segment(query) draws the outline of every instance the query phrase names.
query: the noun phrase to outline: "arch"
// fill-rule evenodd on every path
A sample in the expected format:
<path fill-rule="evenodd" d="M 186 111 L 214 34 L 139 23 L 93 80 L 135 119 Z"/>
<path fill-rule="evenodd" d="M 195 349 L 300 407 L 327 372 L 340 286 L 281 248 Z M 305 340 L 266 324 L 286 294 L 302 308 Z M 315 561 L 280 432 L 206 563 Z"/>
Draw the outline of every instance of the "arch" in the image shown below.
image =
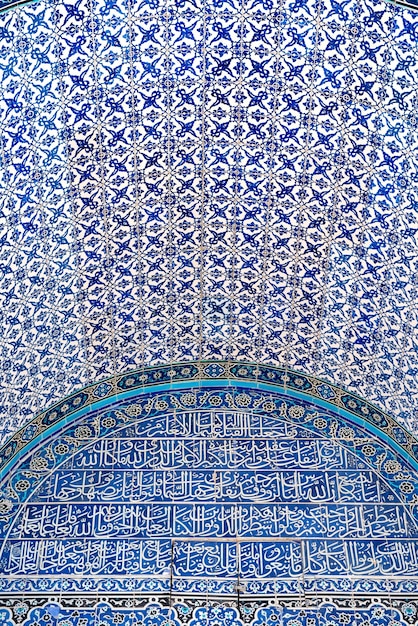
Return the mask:
<path fill-rule="evenodd" d="M 268 613 L 270 621 L 291 619 L 291 607 L 310 609 L 321 622 L 326 614 L 348 608 L 347 600 L 371 604 L 384 621 L 385 610 L 398 610 L 400 621 L 409 619 L 405 607 L 418 597 L 418 479 L 415 442 L 395 421 L 356 396 L 318 380 L 297 373 L 253 364 L 211 362 L 151 368 L 98 383 L 72 395 L 39 416 L 3 449 L 0 559 L 3 575 L 0 585 L 0 602 L 13 613 L 21 602 L 25 605 L 27 625 L 36 613 L 56 611 L 62 621 L 82 595 L 86 611 L 84 619 L 97 619 L 97 612 L 116 612 L 119 598 L 124 597 L 120 615 L 128 623 L 127 607 L 133 605 L 154 619 L 199 623 L 260 624 Z"/>
<path fill-rule="evenodd" d="M 100 381 L 73 393 L 40 414 L 14 434 L 0 450 L 0 477 L 31 447 L 51 434 L 64 423 L 78 419 L 89 412 L 107 407 L 120 400 L 129 399 L 150 389 L 165 391 L 188 387 L 199 387 L 210 386 L 214 382 L 228 386 L 249 386 L 267 390 L 275 390 L 295 398 L 314 398 L 317 405 L 331 410 L 359 424 L 366 423 L 370 429 L 388 442 L 413 463 L 418 462 L 418 441 L 402 424 L 366 400 L 333 384 L 306 374 L 282 367 L 242 362 L 209 360 L 204 362 L 194 361 L 149 367 L 126 373 Z"/>

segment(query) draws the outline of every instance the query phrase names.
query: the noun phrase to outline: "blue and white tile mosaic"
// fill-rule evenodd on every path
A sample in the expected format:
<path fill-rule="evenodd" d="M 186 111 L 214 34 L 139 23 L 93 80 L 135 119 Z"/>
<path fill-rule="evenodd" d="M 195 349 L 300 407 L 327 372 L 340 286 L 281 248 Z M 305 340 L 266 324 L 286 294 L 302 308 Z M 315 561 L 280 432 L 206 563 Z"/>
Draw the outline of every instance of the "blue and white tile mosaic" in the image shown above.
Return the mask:
<path fill-rule="evenodd" d="M 394 598 L 413 608 L 418 597 L 418 468 L 416 441 L 385 415 L 371 412 L 367 403 L 328 384 L 324 395 L 339 395 L 340 405 L 322 399 L 323 384 L 316 380 L 317 396 L 305 393 L 314 380 L 279 370 L 219 362 L 153 369 L 121 376 L 108 396 L 90 404 L 102 382 L 72 396 L 41 416 L 29 442 L 25 431 L 2 452 L 7 465 L 0 488 L 0 606 L 16 617 L 16 603 L 30 599 L 24 619 L 44 620 L 46 601 L 59 600 L 56 610 L 63 620 L 77 615 L 85 626 L 101 611 L 113 619 L 112 609 L 98 598 L 126 598 L 120 623 L 147 621 L 140 611 L 155 611 L 162 623 L 214 624 L 272 623 L 274 615 L 286 624 L 294 607 L 314 610 L 320 623 L 328 624 L 328 611 L 337 611 L 338 621 L 344 606 L 352 611 L 352 619 L 360 620 L 358 609 L 364 608 L 369 617 L 377 610 L 383 625 L 386 613 L 381 602 L 395 615 Z M 286 377 L 287 387 L 262 381 Z M 74 604 L 69 614 L 60 600 Z M 305 611 L 302 622 L 313 626 Z M 396 427 L 406 438 L 402 444 Z"/>
<path fill-rule="evenodd" d="M 0 242 L 0 369 L 0 418 L 2 442 L 36 414 L 75 389 L 142 365 L 213 358 L 247 360 L 294 368 L 358 392 L 418 431 L 416 378 L 418 373 L 417 290 L 418 177 L 417 14 L 375 0 L 43 0 L 0 16 L 0 161 L 1 167 Z"/>
<path fill-rule="evenodd" d="M 363 606 L 353 609 L 348 606 L 339 606 L 330 602 L 324 603 L 313 609 L 277 606 L 256 607 L 244 603 L 240 604 L 206 606 L 177 603 L 170 607 L 154 601 L 146 604 L 140 602 L 126 603 L 116 602 L 116 607 L 106 602 L 101 602 L 92 607 L 86 607 L 81 603 L 72 607 L 62 606 L 58 603 L 48 603 L 44 606 L 30 609 L 31 601 L 15 603 L 12 609 L 5 608 L 0 610 L 4 626 L 14 626 L 24 621 L 25 626 L 38 626 L 43 623 L 52 626 L 130 626 L 181 626 L 185 624 L 192 626 L 270 626 L 288 625 L 295 626 L 325 626 L 331 624 L 344 624 L 348 626 L 405 626 L 411 623 L 410 616 L 416 617 L 417 611 L 416 604 L 408 601 L 395 602 L 396 607 L 375 603 L 370 607 L 364 601 Z"/>

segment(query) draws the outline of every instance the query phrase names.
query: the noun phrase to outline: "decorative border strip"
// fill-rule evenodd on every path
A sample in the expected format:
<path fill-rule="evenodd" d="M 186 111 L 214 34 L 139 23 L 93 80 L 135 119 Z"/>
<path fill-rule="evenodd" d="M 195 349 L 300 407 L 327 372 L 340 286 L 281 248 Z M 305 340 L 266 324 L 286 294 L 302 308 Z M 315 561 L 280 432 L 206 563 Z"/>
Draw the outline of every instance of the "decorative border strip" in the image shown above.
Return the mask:
<path fill-rule="evenodd" d="M 95 604 L 88 603 L 84 604 L 82 598 L 73 605 L 68 605 L 60 599 L 52 598 L 33 604 L 29 598 L 15 603 L 6 603 L 0 607 L 0 617 L 6 626 L 14 626 L 24 622 L 27 626 L 48 623 L 75 626 L 83 622 L 86 626 L 99 623 L 108 624 L 125 624 L 125 626 L 134 626 L 139 623 L 160 626 L 169 624 L 173 626 L 215 624 L 219 626 L 264 626 L 268 624 L 290 623 L 333 624 L 339 623 L 354 626 L 359 623 L 386 626 L 400 626 L 414 623 L 418 605 L 412 599 L 394 600 L 383 597 L 374 602 L 369 599 L 359 599 L 355 606 L 344 599 L 338 598 L 317 599 L 312 605 L 290 598 L 280 605 L 253 602 L 249 603 L 238 600 L 216 604 L 205 601 L 179 599 L 169 603 L 156 598 L 149 600 L 138 598 L 130 600 L 119 599 L 115 601 L 108 597 L 99 599 Z"/>
<path fill-rule="evenodd" d="M 412 1 L 402 0 L 386 0 L 387 3 L 394 5 L 399 8 L 406 9 L 410 9 L 416 11 L 418 10 L 418 1 L 410 0 Z"/>
<path fill-rule="evenodd" d="M 232 385 L 236 382 L 249 383 L 255 386 L 265 384 L 282 392 L 291 391 L 320 402 L 324 406 L 348 412 L 388 437 L 418 464 L 418 440 L 393 418 L 362 398 L 335 385 L 308 375 L 288 369 L 243 362 L 215 361 L 189 362 L 156 366 L 122 374 L 93 384 L 72 394 L 40 414 L 14 434 L 0 450 L 0 477 L 6 467 L 31 446 L 33 440 L 61 422 L 67 422 L 81 410 L 87 407 L 92 411 L 110 404 L 133 392 L 144 392 L 160 385 L 168 385 L 175 389 L 178 383 L 192 382 L 204 384 L 209 382 L 226 381 Z"/>
<path fill-rule="evenodd" d="M 0 580 L 0 606 L 4 599 L 32 595 L 36 597 L 43 594 L 72 594 L 77 598 L 90 592 L 90 599 L 98 594 L 115 593 L 129 596 L 156 598 L 160 601 L 169 600 L 173 593 L 177 594 L 182 598 L 192 594 L 194 599 L 201 600 L 209 596 L 223 602 L 236 596 L 236 583 L 232 581 L 212 586 L 211 581 L 196 580 L 193 589 L 190 585 L 184 591 L 177 589 L 170 590 L 168 580 L 165 585 L 154 579 L 139 579 L 132 577 L 126 580 L 115 578 L 92 579 L 88 578 L 72 578 L 40 577 L 35 579 Z M 388 593 L 389 584 L 391 596 L 418 598 L 418 580 L 411 578 L 403 580 L 390 578 L 377 580 L 365 579 L 352 579 L 347 585 L 347 577 L 330 578 L 325 577 L 320 580 L 314 579 L 304 579 L 303 585 L 299 579 L 276 581 L 264 584 L 254 583 L 254 596 L 247 593 L 240 594 L 241 601 L 256 602 L 263 598 L 279 597 L 281 602 L 283 598 L 298 598 L 303 597 L 316 599 L 327 597 L 331 594 L 346 594 L 351 598 L 367 594 L 368 598 L 379 598 Z"/>

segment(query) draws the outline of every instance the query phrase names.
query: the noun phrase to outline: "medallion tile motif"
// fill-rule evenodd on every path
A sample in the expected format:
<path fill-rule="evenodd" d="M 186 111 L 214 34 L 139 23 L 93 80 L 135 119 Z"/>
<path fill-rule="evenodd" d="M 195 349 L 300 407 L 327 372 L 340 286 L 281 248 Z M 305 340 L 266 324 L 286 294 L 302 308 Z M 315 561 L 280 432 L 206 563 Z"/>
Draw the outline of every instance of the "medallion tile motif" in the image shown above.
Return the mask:
<path fill-rule="evenodd" d="M 296 369 L 359 393 L 392 414 L 411 429 L 417 429 L 417 107 L 416 14 L 380 1 L 288 0 L 68 0 L 43 0 L 3 14 L 0 19 L 1 250 L 0 255 L 1 396 L 0 417 L 3 441 L 45 408 L 76 389 L 126 370 L 155 364 L 204 359 L 248 360 Z"/>

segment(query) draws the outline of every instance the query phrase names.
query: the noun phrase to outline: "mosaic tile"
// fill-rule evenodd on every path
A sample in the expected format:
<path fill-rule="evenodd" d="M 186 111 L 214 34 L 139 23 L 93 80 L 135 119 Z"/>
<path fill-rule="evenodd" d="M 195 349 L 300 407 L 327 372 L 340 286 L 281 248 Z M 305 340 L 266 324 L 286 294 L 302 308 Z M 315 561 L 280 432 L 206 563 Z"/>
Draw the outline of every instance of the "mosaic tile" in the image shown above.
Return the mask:
<path fill-rule="evenodd" d="M 243 626 L 247 624 L 254 626 L 264 626 L 276 624 L 292 624 L 296 626 L 322 626 L 328 623 L 343 623 L 349 626 L 355 625 L 364 626 L 369 623 L 373 626 L 404 626 L 411 621 L 407 618 L 417 612 L 416 604 L 408 602 L 397 603 L 397 608 L 377 603 L 367 607 L 367 603 L 355 610 L 328 602 L 322 604 L 314 610 L 308 610 L 301 608 L 270 606 L 260 608 L 243 604 L 239 607 L 235 604 L 227 605 L 199 606 L 199 602 L 186 604 L 177 603 L 171 607 L 155 602 L 144 603 L 138 600 L 133 603 L 119 602 L 101 602 L 89 608 L 80 606 L 64 607 L 57 603 L 48 603 L 43 607 L 30 609 L 30 602 L 15 603 L 13 609 L 3 610 L 7 620 L 4 626 L 10 626 L 21 623 L 21 617 L 27 615 L 26 626 L 33 626 L 40 623 L 49 623 L 53 626 L 89 626 L 99 623 L 104 625 L 117 624 L 124 626 L 179 626 L 184 623 L 193 626 Z M 14 612 L 16 622 L 11 618 Z"/>
<path fill-rule="evenodd" d="M 210 359 L 251 361 L 290 368 L 358 393 L 400 420 L 407 428 L 417 431 L 417 293 L 417 134 L 416 13 L 376 0 L 341 2 L 314 0 L 219 0 L 207 2 L 163 0 L 41 0 L 0 16 L 0 166 L 1 170 L 0 267 L 1 438 L 3 442 L 42 410 L 88 384 L 148 365 Z"/>
<path fill-rule="evenodd" d="M 412 441 L 400 445 L 396 428 L 391 432 L 388 417 L 376 414 L 387 429 L 377 430 L 372 414 L 367 420 L 368 403 L 353 396 L 352 411 L 299 391 L 307 386 L 318 391 L 318 382 L 295 374 L 285 377 L 287 389 L 261 380 L 284 378 L 279 370 L 242 364 L 202 363 L 176 371 L 163 367 L 144 370 L 139 378 L 132 372 L 115 380 L 107 399 L 90 403 L 97 385 L 62 401 L 61 405 L 45 414 L 47 429 L 28 443 L 10 461 L 0 487 L 0 606 L 9 607 L 11 597 L 52 598 L 57 594 L 76 601 L 82 595 L 99 610 L 98 595 L 118 593 L 131 602 L 141 598 L 153 610 L 155 601 L 165 606 L 160 619 L 197 624 L 206 619 L 208 624 L 243 622 L 241 605 L 253 608 L 246 623 L 272 618 L 292 599 L 304 598 L 306 608 L 315 608 L 319 620 L 331 594 L 340 600 L 348 595 L 360 608 L 365 597 L 377 603 L 390 597 L 418 598 L 418 465 Z M 199 602 L 186 613 L 178 612 L 173 599 L 180 603 Z M 177 389 L 169 381 L 180 372 L 189 375 Z M 129 378 L 133 381 L 125 395 L 114 391 Z M 280 608 L 263 618 L 272 597 Z M 333 387 L 334 398 L 347 399 L 347 395 Z M 194 372 L 200 368 L 207 376 L 206 385 Z M 142 619 L 137 610 L 131 618 Z M 227 376 L 234 369 L 237 379 Z"/>

